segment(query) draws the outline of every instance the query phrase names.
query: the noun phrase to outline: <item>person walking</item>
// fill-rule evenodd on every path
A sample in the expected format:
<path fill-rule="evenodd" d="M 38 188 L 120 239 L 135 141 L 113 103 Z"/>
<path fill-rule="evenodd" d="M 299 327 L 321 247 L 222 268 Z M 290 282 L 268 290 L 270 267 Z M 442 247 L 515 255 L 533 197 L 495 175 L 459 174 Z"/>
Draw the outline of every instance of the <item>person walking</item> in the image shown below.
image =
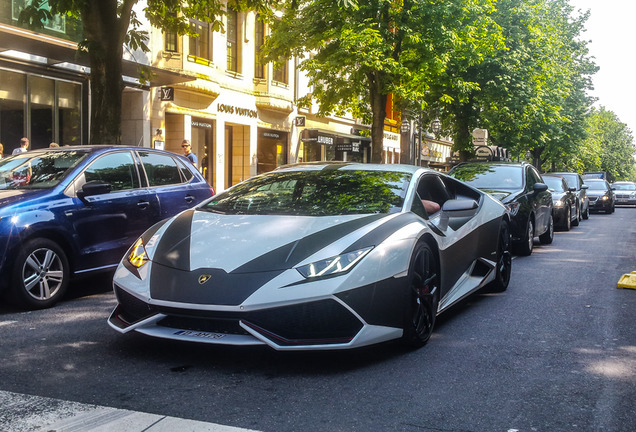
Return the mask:
<path fill-rule="evenodd" d="M 0 143 L 0 159 L 4 158 L 3 157 L 3 145 L 4 144 Z"/>
<path fill-rule="evenodd" d="M 183 140 L 181 147 L 183 148 L 184 156 L 190 160 L 192 164 L 196 166 L 198 162 L 197 156 L 191 151 L 191 145 L 190 143 L 187 139 Z"/>
<path fill-rule="evenodd" d="M 13 150 L 12 155 L 23 153 L 28 151 L 29 142 L 29 138 L 23 137 L 20 141 L 20 146 L 17 148 Z"/>

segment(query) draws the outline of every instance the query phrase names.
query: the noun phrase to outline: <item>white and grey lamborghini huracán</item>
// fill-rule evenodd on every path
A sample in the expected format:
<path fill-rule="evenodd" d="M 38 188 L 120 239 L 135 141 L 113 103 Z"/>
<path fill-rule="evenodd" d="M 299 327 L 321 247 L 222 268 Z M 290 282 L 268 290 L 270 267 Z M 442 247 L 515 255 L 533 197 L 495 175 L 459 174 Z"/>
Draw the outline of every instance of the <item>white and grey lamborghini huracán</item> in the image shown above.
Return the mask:
<path fill-rule="evenodd" d="M 118 304 L 108 320 L 111 327 L 122 333 L 135 331 L 150 336 L 185 341 L 234 345 L 267 345 L 278 350 L 340 349 L 358 347 L 395 339 L 416 347 L 425 344 L 431 335 L 437 315 L 480 288 L 502 292 L 507 288 L 511 269 L 509 222 L 505 207 L 496 199 L 457 180 L 431 169 L 402 165 L 378 165 L 324 162 L 292 165 L 244 181 L 198 205 L 152 227 L 137 240 L 117 267 L 113 283 Z"/>

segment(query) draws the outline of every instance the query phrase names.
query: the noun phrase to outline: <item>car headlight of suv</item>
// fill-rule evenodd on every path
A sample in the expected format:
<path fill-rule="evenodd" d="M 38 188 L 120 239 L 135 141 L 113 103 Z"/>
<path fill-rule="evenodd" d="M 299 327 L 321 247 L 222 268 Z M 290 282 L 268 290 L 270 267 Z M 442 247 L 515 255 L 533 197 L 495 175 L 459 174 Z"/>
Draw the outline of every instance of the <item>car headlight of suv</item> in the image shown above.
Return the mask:
<path fill-rule="evenodd" d="M 305 278 L 314 278 L 330 276 L 348 272 L 351 269 L 365 256 L 374 248 L 372 247 L 365 248 L 345 253 L 322 260 L 307 264 L 296 268 L 299 273 Z"/>
<path fill-rule="evenodd" d="M 606 201 L 610 198 L 606 195 L 603 195 L 601 198 L 602 201 Z"/>
<path fill-rule="evenodd" d="M 564 207 L 564 202 L 560 200 L 554 200 L 553 202 L 553 206 L 556 208 L 560 208 Z"/>
<path fill-rule="evenodd" d="M 138 268 L 142 267 L 145 263 L 149 261 L 149 258 L 144 246 L 142 238 L 139 238 L 135 243 L 132 248 L 130 253 L 127 259 L 128 259 L 129 263 L 135 267 Z"/>
<path fill-rule="evenodd" d="M 515 217 L 518 212 L 520 207 L 520 203 L 518 202 L 509 202 L 511 203 L 506 203 L 505 206 L 511 215 Z"/>

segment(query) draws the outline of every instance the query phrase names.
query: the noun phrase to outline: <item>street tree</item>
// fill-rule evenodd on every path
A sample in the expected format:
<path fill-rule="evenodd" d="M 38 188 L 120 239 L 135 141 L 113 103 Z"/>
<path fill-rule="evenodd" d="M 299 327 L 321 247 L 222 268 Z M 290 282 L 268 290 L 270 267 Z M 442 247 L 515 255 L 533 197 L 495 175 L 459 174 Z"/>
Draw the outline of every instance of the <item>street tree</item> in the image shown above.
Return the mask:
<path fill-rule="evenodd" d="M 124 87 L 122 75 L 122 61 L 124 45 L 133 50 L 150 51 L 146 44 L 148 37 L 136 12 L 138 4 L 151 24 L 158 28 L 175 32 L 180 35 L 188 34 L 196 36 L 191 29 L 189 19 L 195 19 L 210 23 L 212 30 L 219 30 L 222 26 L 222 17 L 230 7 L 235 10 L 257 10 L 264 14 L 269 13 L 273 0 L 170 0 L 48 0 L 52 13 L 66 15 L 80 20 L 83 26 L 84 40 L 79 43 L 78 49 L 81 55 L 88 55 L 90 60 L 91 122 L 90 142 L 121 144 L 121 126 L 122 94 Z M 140 68 L 140 78 L 148 77 L 146 69 Z M 33 0 L 33 3 L 41 3 L 37 0 Z"/>
<path fill-rule="evenodd" d="M 435 79 L 427 98 L 428 103 L 441 115 L 444 124 L 453 125 L 454 148 L 465 159 L 473 153 L 471 132 L 476 126 L 488 129 L 492 143 L 509 149 L 513 154 L 525 156 L 528 152 L 537 166 L 552 154 L 572 147 L 584 137 L 585 114 L 591 102 L 585 93 L 590 87 L 590 77 L 596 70 L 587 53 L 587 44 L 579 39 L 587 15 L 574 18 L 567 0 L 499 0 L 492 18 L 502 29 L 504 41 L 495 52 L 485 52 L 483 60 L 478 62 L 455 55 L 441 76 Z"/>
<path fill-rule="evenodd" d="M 451 54 L 461 52 L 468 56 L 480 57 L 475 53 L 488 50 L 498 38 L 497 28 L 489 18 L 493 8 L 493 0 L 376 0 L 372 1 L 340 0 L 285 0 L 282 6 L 284 14 L 271 22 L 272 32 L 264 47 L 264 61 L 276 61 L 294 56 L 300 58 L 299 67 L 308 76 L 312 91 L 310 96 L 298 102 L 308 105 L 316 101 L 320 115 L 349 113 L 371 125 L 372 162 L 382 162 L 382 146 L 388 94 L 392 94 L 403 108 L 426 109 L 424 99 L 433 77 L 438 76 L 449 62 Z"/>

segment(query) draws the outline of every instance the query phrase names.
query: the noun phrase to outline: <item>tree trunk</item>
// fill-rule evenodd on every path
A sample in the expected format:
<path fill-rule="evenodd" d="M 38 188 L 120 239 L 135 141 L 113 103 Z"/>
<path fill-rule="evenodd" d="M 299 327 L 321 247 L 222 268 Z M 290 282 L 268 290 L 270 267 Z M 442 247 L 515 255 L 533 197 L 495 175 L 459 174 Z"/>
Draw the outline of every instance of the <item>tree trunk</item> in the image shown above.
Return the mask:
<path fill-rule="evenodd" d="M 98 2 L 90 1 L 85 2 L 82 18 L 91 67 L 90 86 L 91 91 L 90 138 L 90 144 L 121 144 L 121 125 L 123 80 L 122 72 L 123 43 L 130 19 L 130 9 L 134 2 L 126 0 L 120 10 L 121 18 L 117 15 L 117 1 L 109 0 L 103 0 Z"/>
<path fill-rule="evenodd" d="M 370 92 L 370 99 L 373 115 L 372 121 L 371 138 L 372 153 L 371 160 L 372 163 L 383 163 L 383 151 L 384 129 L 384 124 L 386 116 L 386 112 L 387 94 L 382 94 L 379 90 L 379 84 L 380 79 L 374 74 L 369 74 Z"/>

